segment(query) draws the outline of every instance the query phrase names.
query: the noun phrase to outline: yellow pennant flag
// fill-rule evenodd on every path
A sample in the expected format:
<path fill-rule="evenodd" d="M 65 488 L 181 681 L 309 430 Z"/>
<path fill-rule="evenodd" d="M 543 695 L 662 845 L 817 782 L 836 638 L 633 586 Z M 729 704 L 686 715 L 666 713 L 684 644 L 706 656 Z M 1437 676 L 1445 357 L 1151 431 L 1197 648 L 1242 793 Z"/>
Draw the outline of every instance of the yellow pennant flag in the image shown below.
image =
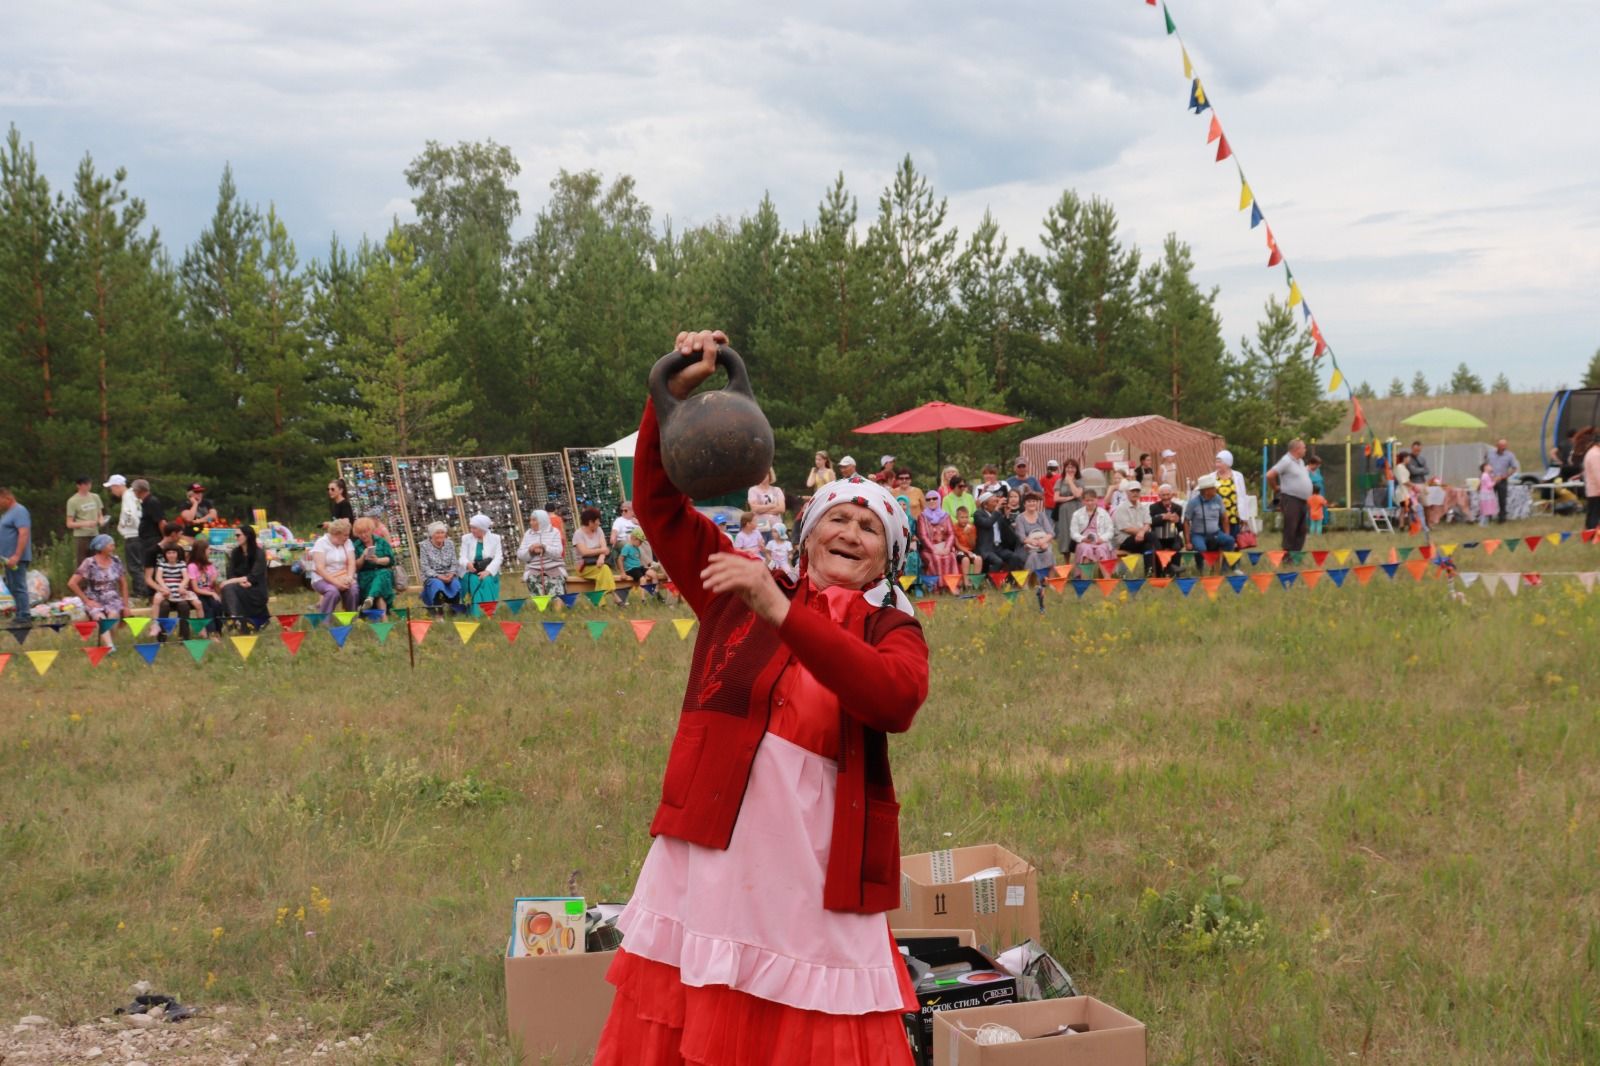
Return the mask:
<path fill-rule="evenodd" d="M 1562 542 L 1562 535 L 1558 533 L 1547 534 L 1545 538 L 1546 542 L 1552 545 L 1560 545 Z"/>
<path fill-rule="evenodd" d="M 1194 68 L 1185 48 L 1181 48 L 1184 65 L 1184 77 L 1191 79 L 1194 77 Z"/>
<path fill-rule="evenodd" d="M 468 643 L 479 627 L 480 623 L 474 622 L 455 621 L 453 624 L 460 637 L 462 644 Z"/>
<path fill-rule="evenodd" d="M 1128 573 L 1133 573 L 1143 563 L 1143 557 L 1135 554 L 1124 554 L 1120 558 L 1125 568 Z"/>
<path fill-rule="evenodd" d="M 1229 566 L 1236 566 L 1242 557 L 1242 553 L 1237 551 L 1223 552 L 1223 557 Z"/>
<path fill-rule="evenodd" d="M 1250 207 L 1253 202 L 1253 194 L 1247 182 L 1242 181 L 1239 206 L 1239 210 L 1242 211 Z"/>
<path fill-rule="evenodd" d="M 1303 300 L 1303 296 L 1296 280 L 1291 280 L 1291 285 L 1288 306 L 1291 308 L 1298 306 Z"/>
<path fill-rule="evenodd" d="M 1449 544 L 1441 546 L 1440 551 L 1441 555 L 1448 558 L 1456 552 L 1458 545 L 1454 544 Z"/>
<path fill-rule="evenodd" d="M 1347 563 L 1352 553 L 1350 549 L 1339 549 L 1332 553 L 1335 559 L 1341 566 Z"/>
<path fill-rule="evenodd" d="M 1338 391 L 1344 380 L 1340 371 L 1336 368 L 1329 383 L 1328 392 L 1333 393 Z"/>
<path fill-rule="evenodd" d="M 134 637 L 138 637 L 151 622 L 150 617 L 138 616 L 129 616 L 123 620 Z"/>
<path fill-rule="evenodd" d="M 1027 584 L 1029 573 L 1026 569 L 1014 570 L 1009 574 L 1019 587 L 1023 587 Z"/>
<path fill-rule="evenodd" d="M 903 575 L 898 580 L 900 585 L 903 590 L 909 590 L 916 580 L 915 576 Z"/>
<path fill-rule="evenodd" d="M 49 651 L 32 651 L 25 653 L 38 673 L 41 677 L 48 671 L 55 661 L 59 653 L 53 649 Z"/>
<path fill-rule="evenodd" d="M 255 635 L 233 635 L 231 639 L 242 660 L 248 660 L 259 638 Z"/>
<path fill-rule="evenodd" d="M 696 619 L 690 618 L 674 618 L 672 623 L 681 641 L 685 639 L 695 624 Z"/>

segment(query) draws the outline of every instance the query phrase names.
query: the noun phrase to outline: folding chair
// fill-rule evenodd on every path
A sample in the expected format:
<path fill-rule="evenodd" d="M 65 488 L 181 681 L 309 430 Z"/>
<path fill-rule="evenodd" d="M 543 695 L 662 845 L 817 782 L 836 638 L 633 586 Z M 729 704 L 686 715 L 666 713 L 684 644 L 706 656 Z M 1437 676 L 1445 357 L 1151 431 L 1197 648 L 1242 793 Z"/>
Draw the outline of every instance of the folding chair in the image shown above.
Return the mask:
<path fill-rule="evenodd" d="M 1363 513 L 1374 532 L 1394 533 L 1395 529 L 1391 519 L 1393 514 L 1388 505 L 1388 488 L 1380 486 L 1369 490 L 1363 505 Z"/>

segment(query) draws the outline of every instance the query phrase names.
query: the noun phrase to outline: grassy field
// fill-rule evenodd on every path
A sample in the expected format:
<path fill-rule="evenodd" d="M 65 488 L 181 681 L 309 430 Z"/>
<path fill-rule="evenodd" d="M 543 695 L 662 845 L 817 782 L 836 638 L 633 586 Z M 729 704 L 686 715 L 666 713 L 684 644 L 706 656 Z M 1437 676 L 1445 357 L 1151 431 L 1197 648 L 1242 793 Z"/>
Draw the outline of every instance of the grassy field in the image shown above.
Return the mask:
<path fill-rule="evenodd" d="M 1417 582 L 1403 580 L 1182 598 L 1174 588 L 1124 601 L 1049 595 L 1046 611 L 945 601 L 925 624 L 934 657 L 933 693 L 913 731 L 891 742 L 908 851 L 998 840 L 1040 868 L 1047 942 L 1087 990 L 1146 1021 L 1156 1063 L 1593 1063 L 1600 1058 L 1600 603 L 1571 581 L 1457 602 L 1440 581 Z M 436 627 L 408 669 L 403 631 L 383 645 L 359 629 L 342 652 L 320 632 L 292 659 L 270 634 L 248 663 L 219 646 L 198 666 L 174 648 L 150 667 L 124 651 L 93 672 L 74 650 L 43 679 L 18 655 L 0 678 L 0 891 L 8 933 L 0 950 L 0 1004 L 67 1022 L 105 1015 L 134 979 L 247 1017 L 300 1016 L 329 1038 L 374 1032 L 365 1062 L 508 1063 L 500 963 L 513 896 L 576 890 L 594 899 L 625 899 L 641 859 L 690 648 L 663 624 L 641 645 L 620 625 L 595 640 L 573 625 L 553 644 L 533 628 L 511 646 L 489 626 L 467 645 Z M 1573 541 L 1535 554 L 1462 555 L 1468 569 L 1595 570 L 1600 549 Z M 575 619 L 668 618 L 660 608 L 577 611 Z M 1326 538 L 1328 548 L 1393 544 L 1371 534 Z M 27 647 L 75 646 L 70 630 Z M 1521 535 L 1574 525 L 1507 526 Z"/>
<path fill-rule="evenodd" d="M 1393 398 L 1382 398 L 1364 401 L 1362 406 L 1375 434 L 1381 439 L 1393 437 L 1408 443 L 1419 438 L 1430 446 L 1442 439 L 1447 443 L 1489 443 L 1501 436 L 1507 437 L 1510 448 L 1520 456 L 1528 470 L 1539 466 L 1534 457 L 1542 457 L 1549 446 L 1538 443 L 1541 425 L 1552 396 L 1547 392 Z M 1486 423 L 1488 428 L 1481 431 L 1454 431 L 1442 436 L 1439 431 L 1418 431 L 1401 424 L 1401 420 L 1420 411 L 1447 405 L 1468 412 Z"/>

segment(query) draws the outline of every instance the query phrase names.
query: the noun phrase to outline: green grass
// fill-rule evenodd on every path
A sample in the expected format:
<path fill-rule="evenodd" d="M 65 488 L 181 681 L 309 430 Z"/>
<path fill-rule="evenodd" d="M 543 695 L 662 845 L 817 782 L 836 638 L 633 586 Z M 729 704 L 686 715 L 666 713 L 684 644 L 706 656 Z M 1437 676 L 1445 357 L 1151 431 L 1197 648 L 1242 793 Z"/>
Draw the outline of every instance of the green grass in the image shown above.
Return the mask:
<path fill-rule="evenodd" d="M 1363 401 L 1362 406 L 1375 434 L 1382 439 L 1392 437 L 1408 442 L 1420 438 L 1428 447 L 1438 443 L 1488 443 L 1502 436 L 1507 438 L 1510 448 L 1522 458 L 1524 469 L 1539 470 L 1548 445 L 1540 443 L 1539 432 L 1553 394 L 1546 392 L 1421 397 L 1383 398 Z M 1475 431 L 1418 430 L 1402 425 L 1401 420 L 1417 412 L 1442 406 L 1449 406 L 1468 412 L 1487 424 L 1487 429 Z"/>
<path fill-rule="evenodd" d="M 1086 989 L 1148 1023 L 1153 1063 L 1579 1063 L 1600 1058 L 1600 605 L 1570 581 L 1462 602 L 1402 574 L 1369 587 L 1140 595 L 1129 602 L 1050 595 L 1047 612 L 945 601 L 925 624 L 933 654 L 933 692 L 913 731 L 891 742 L 908 851 L 994 840 L 1031 859 L 1041 871 L 1046 941 Z M 42 679 L 19 655 L 0 678 L 0 889 L 7 929 L 0 955 L 0 1003 L 67 1022 L 104 1015 L 136 978 L 196 1000 L 305 1017 L 330 1035 L 377 1032 L 376 1062 L 507 1062 L 500 960 L 513 896 L 567 891 L 624 899 L 640 864 L 690 648 L 663 624 L 641 646 L 624 625 L 595 640 L 573 625 L 553 645 L 531 628 L 510 648 L 490 625 L 468 645 L 436 627 L 408 669 L 403 630 L 383 645 L 359 630 L 342 653 L 320 632 L 292 659 L 270 633 L 247 664 L 220 646 L 199 666 L 172 649 L 151 667 L 123 652 L 93 672 L 72 650 Z M 1600 549 L 1574 542 L 1532 555 L 1462 556 L 1467 568 L 1569 570 L 1600 568 Z M 667 617 L 660 609 L 582 609 L 574 618 Z M 1369 534 L 1327 538 L 1330 548 L 1396 543 Z M 73 648 L 71 632 L 37 637 L 39 647 Z"/>

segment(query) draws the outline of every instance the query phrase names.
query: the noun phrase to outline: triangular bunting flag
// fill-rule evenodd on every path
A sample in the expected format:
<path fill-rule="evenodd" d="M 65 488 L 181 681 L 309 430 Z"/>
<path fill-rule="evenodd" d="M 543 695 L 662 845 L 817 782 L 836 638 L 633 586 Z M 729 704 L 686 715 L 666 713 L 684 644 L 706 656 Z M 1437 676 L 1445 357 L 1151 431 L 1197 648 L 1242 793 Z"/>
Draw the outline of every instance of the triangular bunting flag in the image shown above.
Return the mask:
<path fill-rule="evenodd" d="M 934 610 L 937 605 L 934 600 L 924 600 L 919 602 L 915 605 L 917 609 L 921 610 L 930 617 L 934 614 Z"/>
<path fill-rule="evenodd" d="M 1181 49 L 1184 65 L 1184 77 L 1193 79 L 1194 74 L 1193 66 L 1185 47 Z"/>
<path fill-rule="evenodd" d="M 584 593 L 585 597 L 591 605 L 598 607 L 602 603 L 606 593 L 602 590 L 597 589 Z"/>
<path fill-rule="evenodd" d="M 1217 152 L 1215 161 L 1219 162 L 1223 161 L 1232 156 L 1232 151 L 1225 134 L 1219 138 Z"/>
<path fill-rule="evenodd" d="M 1299 572 L 1293 571 L 1284 571 L 1276 575 L 1281 587 L 1286 589 L 1292 586 L 1299 576 Z"/>
<path fill-rule="evenodd" d="M 300 631 L 291 632 L 280 630 L 279 636 L 282 642 L 287 648 L 292 656 L 297 654 L 306 636 L 306 632 Z"/>
<path fill-rule="evenodd" d="M 503 601 L 513 616 L 518 616 L 526 603 L 526 598 L 518 598 Z"/>
<path fill-rule="evenodd" d="M 553 597 L 549 595 L 536 595 L 531 598 L 538 611 L 542 613 L 546 611 Z"/>
<path fill-rule="evenodd" d="M 241 659 L 247 661 L 254 649 L 259 638 L 255 635 L 233 635 L 230 639 Z"/>
<path fill-rule="evenodd" d="M 1353 571 L 1356 576 L 1360 586 L 1366 586 L 1374 575 L 1377 568 L 1371 564 L 1354 567 Z"/>
<path fill-rule="evenodd" d="M 1176 583 L 1182 594 L 1187 597 L 1190 593 L 1197 582 L 1197 579 L 1190 577 L 1180 577 L 1176 579 Z"/>
<path fill-rule="evenodd" d="M 368 624 L 380 644 L 385 643 L 391 631 L 396 624 L 395 622 L 373 622 Z"/>
<path fill-rule="evenodd" d="M 902 575 L 898 578 L 898 582 L 903 590 L 909 591 L 911 587 L 917 580 L 915 576 L 909 575 Z"/>
<path fill-rule="evenodd" d="M 1064 593 L 1067 582 L 1067 578 L 1057 577 L 1052 577 L 1047 580 L 1047 584 L 1051 587 L 1053 591 L 1059 594 Z"/>
<path fill-rule="evenodd" d="M 336 622 L 340 626 L 349 626 L 357 616 L 359 612 L 351 611 L 336 611 L 331 613 Z"/>
<path fill-rule="evenodd" d="M 1148 584 L 1151 588 L 1164 589 L 1172 584 L 1172 579 L 1165 577 L 1148 578 Z"/>
<path fill-rule="evenodd" d="M 1164 2 L 1162 8 L 1167 35 L 1172 35 L 1176 33 L 1176 29 L 1175 24 Z"/>
<path fill-rule="evenodd" d="M 541 622 L 541 626 L 549 642 L 555 642 L 564 627 L 565 623 L 561 622 Z"/>
<path fill-rule="evenodd" d="M 1227 582 L 1236 594 L 1240 594 L 1249 580 L 1245 575 L 1239 574 L 1235 574 L 1226 576 Z"/>
<path fill-rule="evenodd" d="M 1209 108 L 1201 81 L 1196 77 L 1192 81 L 1189 109 L 1198 115 Z"/>
<path fill-rule="evenodd" d="M 1003 587 L 1007 577 L 1006 573 L 1000 572 L 992 572 L 987 575 L 994 588 L 999 589 Z"/>
<path fill-rule="evenodd" d="M 1273 580 L 1274 575 L 1266 573 L 1259 573 L 1250 575 L 1250 579 L 1262 593 L 1267 592 L 1270 585 Z"/>
<path fill-rule="evenodd" d="M 1518 594 L 1522 584 L 1521 575 L 1514 573 L 1509 573 L 1502 576 L 1502 582 L 1503 588 L 1514 596 Z"/>
<path fill-rule="evenodd" d="M 1323 567 L 1331 552 L 1327 550 L 1315 550 L 1310 553 L 1314 565 L 1318 567 Z"/>
<path fill-rule="evenodd" d="M 81 639 L 87 640 L 96 636 L 98 627 L 94 621 L 78 621 L 73 623 L 73 627 Z"/>
<path fill-rule="evenodd" d="M 1253 195 L 1247 182 L 1242 182 L 1239 205 L 1239 210 L 1242 211 L 1250 207 L 1253 202 Z"/>
<path fill-rule="evenodd" d="M 1120 582 L 1112 578 L 1103 578 L 1097 579 L 1094 583 L 1100 590 L 1105 598 L 1109 598 L 1118 588 Z"/>
<path fill-rule="evenodd" d="M 1258 566 L 1264 554 L 1260 551 L 1250 551 L 1245 554 L 1251 566 Z"/>
<path fill-rule="evenodd" d="M 1003 596 L 1008 604 L 1016 602 L 1016 600 L 1020 593 L 1020 590 L 1016 589 L 1003 591 Z"/>
<path fill-rule="evenodd" d="M 492 619 L 499 605 L 498 601 L 485 601 L 477 604 L 477 607 L 486 615 Z"/>
<path fill-rule="evenodd" d="M 203 639 L 189 639 L 182 642 L 196 664 L 201 663 L 210 647 L 210 641 Z"/>
<path fill-rule="evenodd" d="M 1535 552 L 1544 540 L 1543 536 L 1532 536 L 1522 539 L 1529 552 Z"/>
<path fill-rule="evenodd" d="M 134 644 L 134 650 L 139 653 L 148 665 L 152 665 L 162 647 L 159 643 L 148 643 L 144 644 Z"/>
<path fill-rule="evenodd" d="M 475 634 L 481 623 L 465 621 L 454 621 L 453 624 L 463 645 L 467 644 Z"/>
<path fill-rule="evenodd" d="M 650 633 L 657 623 L 653 620 L 631 620 L 630 625 L 634 633 L 637 642 L 642 644 L 648 637 Z"/>
<path fill-rule="evenodd" d="M 319 628 L 322 623 L 326 620 L 327 614 L 323 612 L 308 612 L 301 615 L 309 624 L 313 630 Z"/>
<path fill-rule="evenodd" d="M 1011 578 L 1019 588 L 1026 586 L 1030 575 L 1028 570 L 1015 570 L 1010 573 Z"/>
<path fill-rule="evenodd" d="M 1400 564 L 1396 563 L 1384 563 L 1379 565 L 1389 579 L 1393 579 L 1398 571 Z"/>
<path fill-rule="evenodd" d="M 164 617 L 158 617 L 155 620 L 162 633 L 171 634 L 177 627 L 179 620 L 176 616 L 169 615 Z"/>
<path fill-rule="evenodd" d="M 686 639 L 689 633 L 695 625 L 696 620 L 692 618 L 674 618 L 672 623 L 678 635 L 680 640 Z"/>
<path fill-rule="evenodd" d="M 1459 575 L 1465 588 L 1469 589 L 1477 583 L 1480 575 L 1476 572 L 1461 572 Z"/>
<path fill-rule="evenodd" d="M 1302 301 L 1303 297 L 1297 280 L 1293 280 L 1290 285 L 1289 300 L 1288 306 L 1291 308 L 1298 306 Z"/>
<path fill-rule="evenodd" d="M 1332 552 L 1332 556 L 1338 565 L 1343 566 L 1347 564 L 1352 553 L 1350 549 L 1340 549 Z"/>
<path fill-rule="evenodd" d="M 558 597 L 565 608 L 570 609 L 574 607 L 578 597 L 576 593 L 564 593 Z"/>
<path fill-rule="evenodd" d="M 112 649 L 105 646 L 95 646 L 91 647 L 86 647 L 82 649 L 91 663 L 91 666 L 98 666 L 105 656 L 109 654 Z"/>
<path fill-rule="evenodd" d="M 1353 415 L 1351 429 L 1351 434 L 1360 433 L 1366 426 L 1366 419 L 1358 397 L 1352 395 L 1351 399 L 1353 411 Z"/>
<path fill-rule="evenodd" d="M 1217 593 L 1221 586 L 1223 579 L 1221 575 L 1211 575 L 1200 578 L 1200 583 L 1209 598 L 1215 599 Z"/>
<path fill-rule="evenodd" d="M 588 621 L 586 624 L 588 632 L 592 640 L 598 641 L 603 635 L 609 623 L 602 621 Z"/>
<path fill-rule="evenodd" d="M 1325 574 L 1325 571 L 1313 569 L 1302 572 L 1303 579 L 1307 588 L 1315 588 Z"/>
<path fill-rule="evenodd" d="M 276 619 L 282 628 L 286 630 L 292 628 L 297 623 L 301 616 L 298 614 L 281 614 L 276 616 Z"/>
<path fill-rule="evenodd" d="M 140 636 L 150 623 L 151 619 L 143 616 L 131 616 L 124 619 L 125 623 L 132 634 L 136 638 Z"/>
<path fill-rule="evenodd" d="M 1596 572 L 1591 571 L 1587 572 L 1581 572 L 1577 575 L 1586 593 L 1592 593 L 1597 577 Z"/>
<path fill-rule="evenodd" d="M 411 641 L 417 645 L 422 644 L 433 623 L 427 619 L 408 622 L 408 630 Z"/>
<path fill-rule="evenodd" d="M 1354 553 L 1358 563 L 1365 564 L 1370 554 L 1371 549 L 1356 549 Z"/>
<path fill-rule="evenodd" d="M 1074 579 L 1070 582 L 1077 596 L 1081 598 L 1093 582 L 1089 580 L 1080 578 Z"/>
<path fill-rule="evenodd" d="M 0 674 L 2 674 L 12 657 L 10 653 L 0 653 Z"/>
<path fill-rule="evenodd" d="M 1271 565 L 1276 568 L 1281 566 L 1287 554 L 1284 550 L 1273 550 L 1265 553 Z"/>
<path fill-rule="evenodd" d="M 1329 578 L 1332 580 L 1336 587 L 1342 587 L 1343 583 L 1349 572 L 1347 568 L 1331 568 L 1326 571 Z"/>
<path fill-rule="evenodd" d="M 960 592 L 961 575 L 945 575 L 942 580 L 945 585 L 953 595 Z"/>
<path fill-rule="evenodd" d="M 1328 393 L 1337 393 L 1344 381 L 1341 370 L 1335 368 L 1329 382 Z"/>
<path fill-rule="evenodd" d="M 1251 228 L 1255 228 L 1265 220 L 1258 203 L 1252 203 L 1250 224 Z"/>
<path fill-rule="evenodd" d="M 50 668 L 58 656 L 59 652 L 54 650 L 47 651 L 32 651 L 24 653 L 31 662 L 39 676 L 43 676 Z"/>
<path fill-rule="evenodd" d="M 517 622 L 501 621 L 498 624 L 508 643 L 515 643 L 519 635 L 522 628 L 522 624 Z"/>
<path fill-rule="evenodd" d="M 379 609 L 369 609 L 360 612 L 361 618 L 370 624 L 382 621 L 385 613 Z"/>
<path fill-rule="evenodd" d="M 1155 554 L 1160 566 L 1164 569 L 1170 564 L 1176 552 L 1168 550 L 1158 550 Z"/>
<path fill-rule="evenodd" d="M 330 636 L 338 647 L 342 649 L 344 647 L 353 626 L 349 624 L 330 626 L 328 631 Z"/>
<path fill-rule="evenodd" d="M 1222 553 L 1222 557 L 1230 567 L 1236 567 L 1243 556 L 1241 552 L 1235 551 L 1226 551 Z"/>

